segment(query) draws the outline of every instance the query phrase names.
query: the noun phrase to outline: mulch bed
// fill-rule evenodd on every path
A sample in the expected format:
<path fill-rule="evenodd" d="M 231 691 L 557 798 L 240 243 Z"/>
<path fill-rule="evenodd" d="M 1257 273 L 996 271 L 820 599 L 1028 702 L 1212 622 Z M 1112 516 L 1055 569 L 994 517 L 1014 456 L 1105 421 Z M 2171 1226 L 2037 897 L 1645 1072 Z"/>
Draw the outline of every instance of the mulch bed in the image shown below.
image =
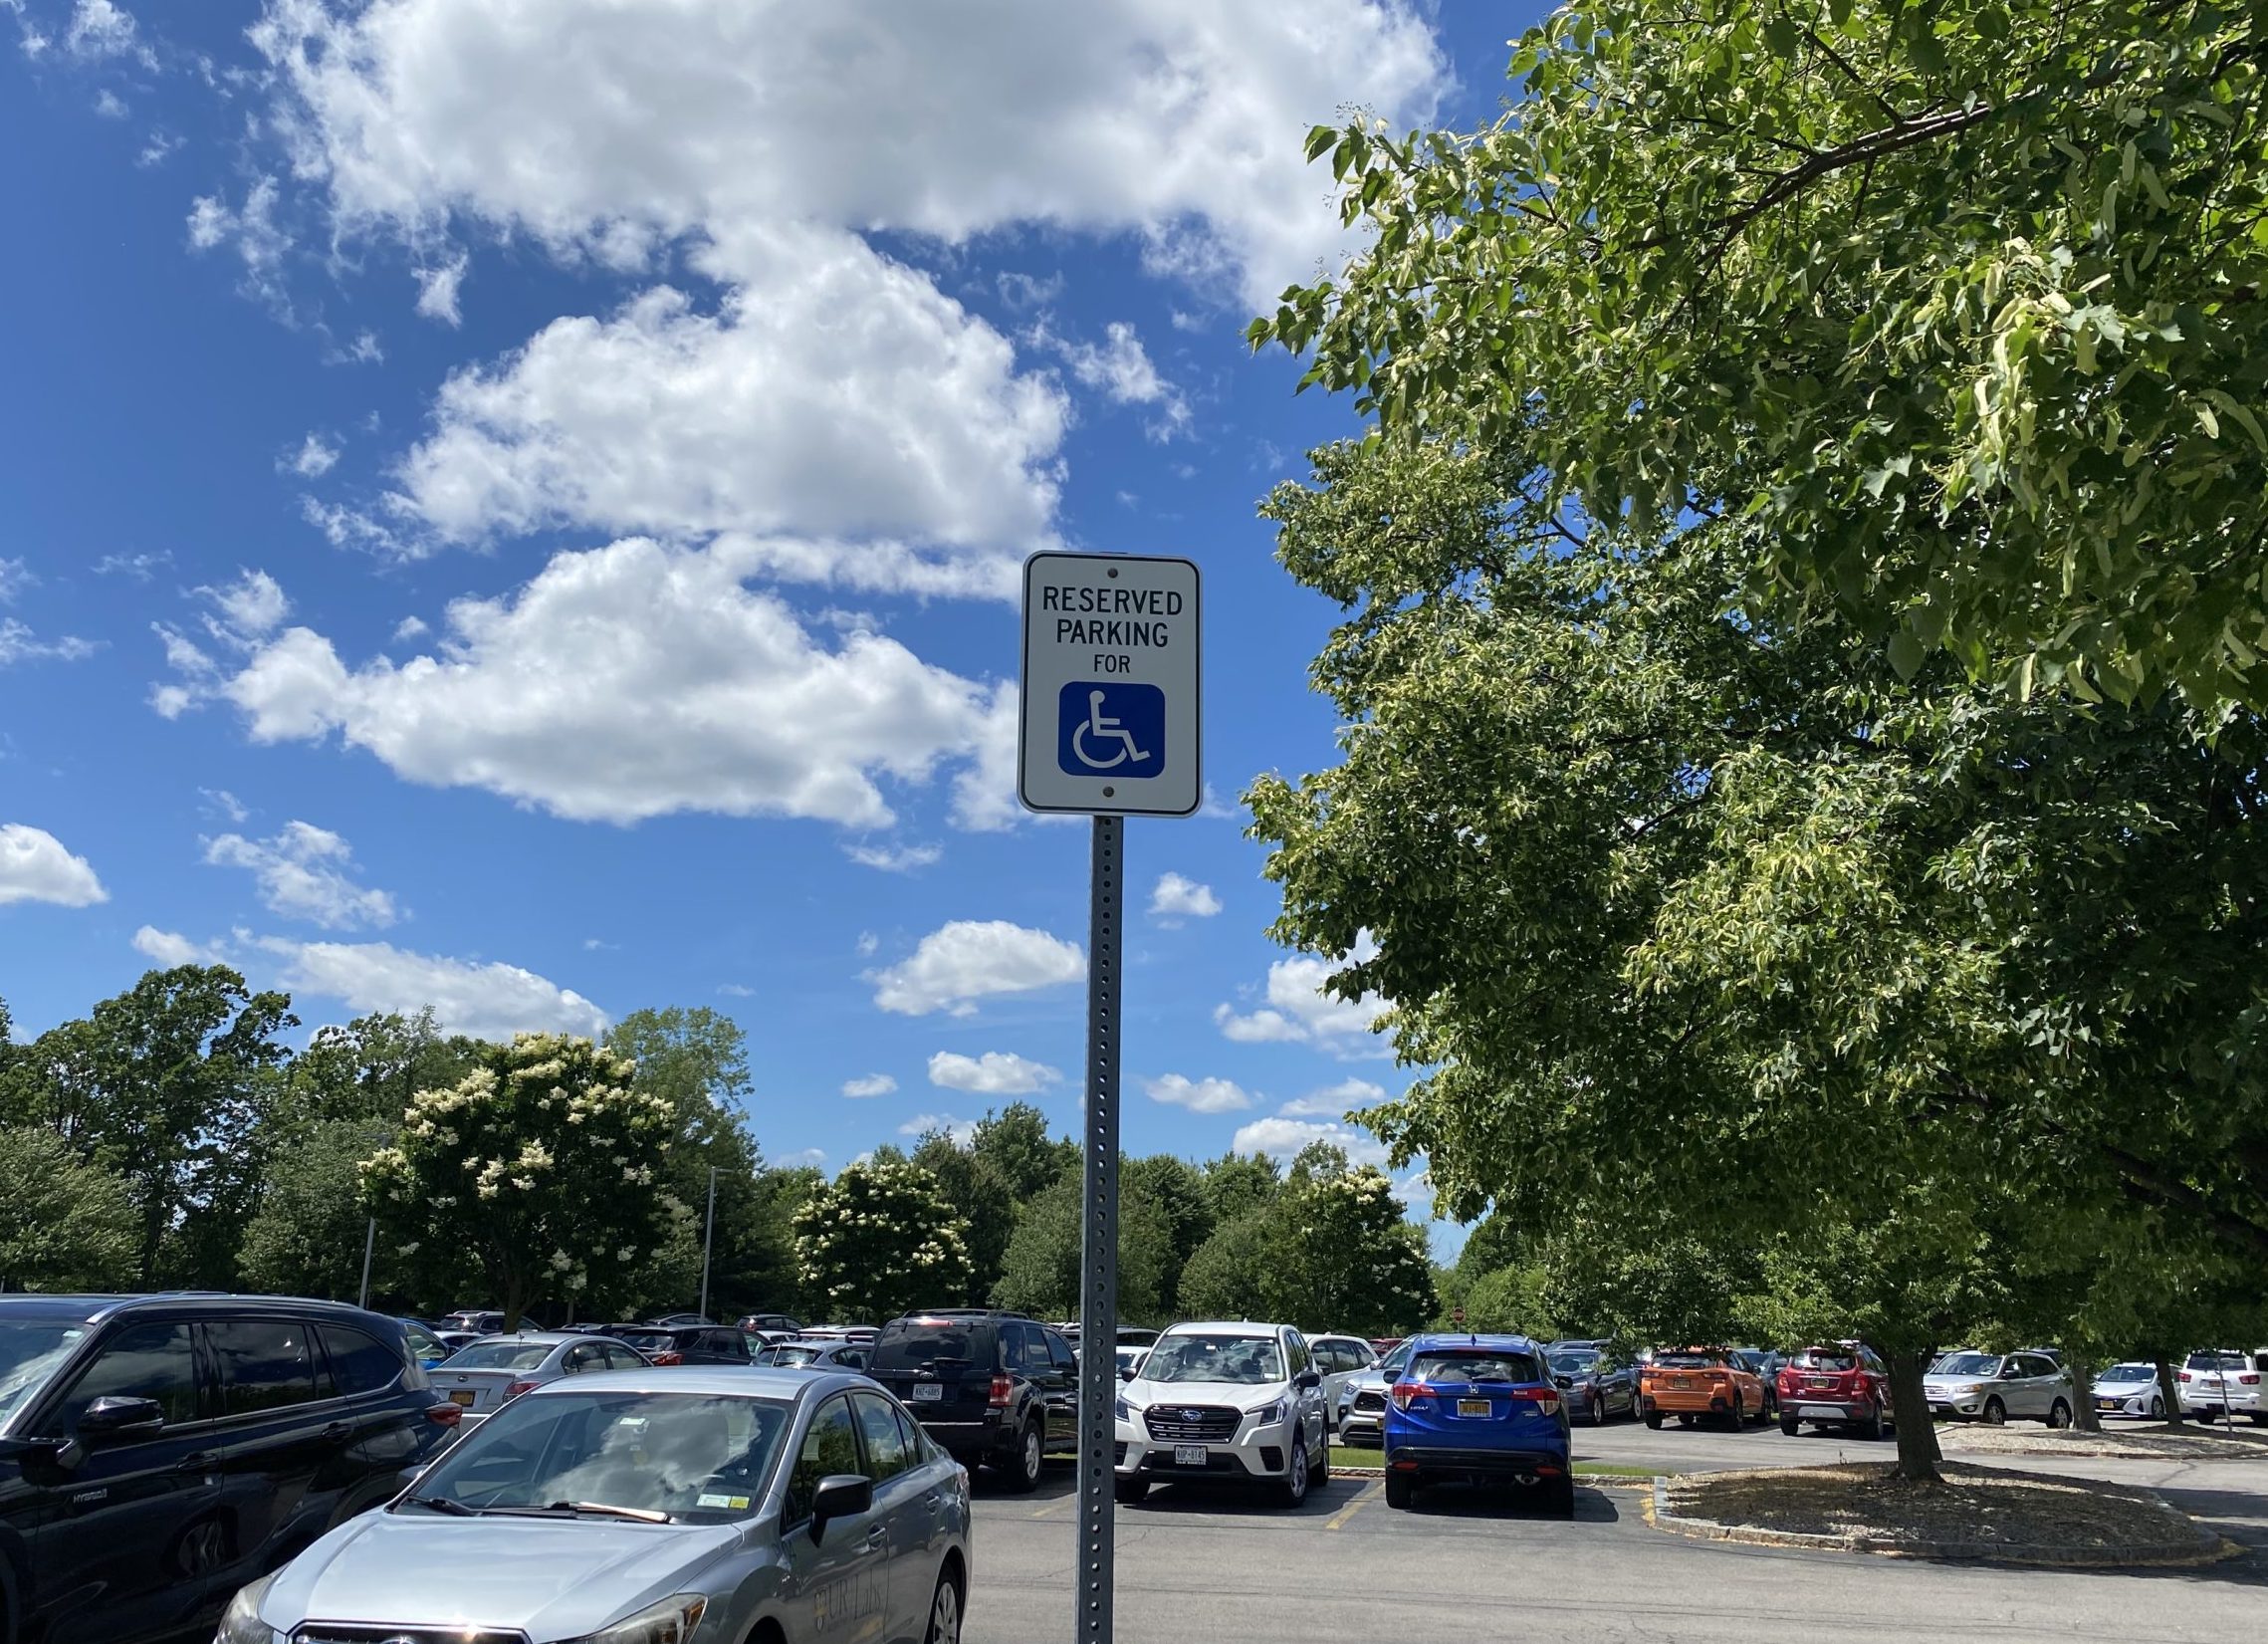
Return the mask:
<path fill-rule="evenodd" d="M 1718 1474 L 1671 1480 L 1670 1501 L 1677 1517 L 1747 1529 L 1863 1539 L 1879 1551 L 1907 1544 L 1922 1552 L 1956 1547 L 2015 1554 L 2045 1550 L 2075 1553 L 2151 1552 L 2198 1535 L 2193 1523 L 2147 1492 L 1945 1462 L 1940 1485 L 1916 1485 L 1900 1480 L 1891 1468 L 1870 1464 Z"/>
<path fill-rule="evenodd" d="M 2232 1430 L 2222 1425 L 2107 1424 L 2101 1432 L 1946 1423 L 1936 1427 L 1939 1446 L 1946 1454 L 2071 1456 L 2157 1460 L 2268 1460 L 2268 1429 L 2240 1424 Z"/>

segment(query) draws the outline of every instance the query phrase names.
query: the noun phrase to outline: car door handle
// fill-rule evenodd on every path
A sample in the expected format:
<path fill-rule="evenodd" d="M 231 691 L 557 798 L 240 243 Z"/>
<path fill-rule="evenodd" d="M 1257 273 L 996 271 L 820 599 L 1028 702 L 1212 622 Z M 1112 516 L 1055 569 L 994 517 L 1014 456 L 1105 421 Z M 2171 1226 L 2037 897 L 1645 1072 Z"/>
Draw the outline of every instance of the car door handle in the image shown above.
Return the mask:
<path fill-rule="evenodd" d="M 942 1504 L 942 1494 L 934 1490 L 925 1495 L 924 1499 L 925 1505 L 930 1511 L 935 1512 L 939 1510 Z"/>
<path fill-rule="evenodd" d="M 353 1431 L 351 1424 L 343 1421 L 329 1423 L 321 1432 L 322 1441 L 335 1443 L 343 1441 L 351 1436 Z"/>
<path fill-rule="evenodd" d="M 185 1473 L 203 1472 L 216 1466 L 220 1459 L 218 1451 L 202 1451 L 192 1453 L 182 1457 L 175 1464 L 174 1471 Z"/>
<path fill-rule="evenodd" d="M 880 1550 L 885 1546 L 887 1539 L 887 1528 L 879 1524 L 870 1528 L 865 1539 L 865 1546 L 872 1550 Z"/>

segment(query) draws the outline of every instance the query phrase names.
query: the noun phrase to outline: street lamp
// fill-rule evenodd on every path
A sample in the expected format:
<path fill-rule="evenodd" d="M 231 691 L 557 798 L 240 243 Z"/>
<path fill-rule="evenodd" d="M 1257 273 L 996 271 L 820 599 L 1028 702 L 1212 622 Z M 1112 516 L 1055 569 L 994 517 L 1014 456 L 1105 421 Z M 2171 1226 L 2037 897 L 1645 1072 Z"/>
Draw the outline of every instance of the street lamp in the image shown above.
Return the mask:
<path fill-rule="evenodd" d="M 718 1167 L 712 1166 L 709 1170 L 707 1221 L 705 1236 L 703 1272 L 699 1312 L 704 1321 L 708 1319 L 711 1263 L 713 1252 L 714 1231 Z"/>

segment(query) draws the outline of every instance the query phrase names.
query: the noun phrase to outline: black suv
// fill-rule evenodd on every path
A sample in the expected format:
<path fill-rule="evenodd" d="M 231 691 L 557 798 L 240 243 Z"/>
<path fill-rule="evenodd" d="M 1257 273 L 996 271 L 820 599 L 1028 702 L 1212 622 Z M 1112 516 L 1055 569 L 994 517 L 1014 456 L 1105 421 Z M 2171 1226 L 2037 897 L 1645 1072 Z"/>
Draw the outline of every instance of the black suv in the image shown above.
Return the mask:
<path fill-rule="evenodd" d="M 866 1374 L 895 1393 L 934 1440 L 968 1466 L 993 1466 L 1013 1490 L 1029 1491 L 1038 1484 L 1045 1452 L 1076 1449 L 1078 1365 L 1064 1336 L 1023 1315 L 994 1310 L 939 1309 L 894 1319 L 881 1328 Z"/>
<path fill-rule="evenodd" d="M 0 1639 L 12 1644 L 134 1644 L 205 1623 L 239 1587 L 277 1568 L 334 1527 L 392 1498 L 447 1443 L 459 1412 L 435 1398 L 398 1321 L 341 1304 L 278 1298 L 164 1294 L 143 1297 L 0 1295 Z"/>

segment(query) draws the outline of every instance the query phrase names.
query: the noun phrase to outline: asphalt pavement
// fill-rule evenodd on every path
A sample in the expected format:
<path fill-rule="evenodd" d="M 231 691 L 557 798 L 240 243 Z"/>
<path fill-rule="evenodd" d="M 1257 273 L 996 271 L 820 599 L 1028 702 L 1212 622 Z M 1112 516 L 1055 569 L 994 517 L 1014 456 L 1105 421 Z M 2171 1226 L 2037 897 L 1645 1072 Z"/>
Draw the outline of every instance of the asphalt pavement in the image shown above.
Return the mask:
<path fill-rule="evenodd" d="M 1192 1639 L 1285 1636 L 1508 1638 L 1529 1633 L 1580 1644 L 1669 1639 L 1685 1644 L 1753 1644 L 1756 1637 L 1830 1630 L 1850 1640 L 1911 1640 L 1925 1630 L 1975 1640 L 2116 1638 L 2125 1644 L 2251 1637 L 2268 1607 L 2268 1461 L 2182 1463 L 1990 1458 L 2029 1470 L 2151 1485 L 2252 1550 L 2227 1561 L 2191 1569 L 2101 1572 L 1960 1564 L 1690 1541 L 1646 1526 L 1640 1489 L 1581 1485 L 1573 1523 L 1549 1520 L 1513 1496 L 1432 1492 L 1412 1514 L 1387 1510 L 1377 1480 L 1334 1479 L 1294 1513 L 1257 1496 L 1215 1487 L 1176 1486 L 1118 1514 L 1117 1637 L 1129 1644 L 1186 1644 Z M 1038 1493 L 1019 1498 L 980 1483 L 968 1644 L 1059 1644 L 1071 1635 L 1071 1570 L 1076 1507 L 1068 1465 L 1054 1465 Z M 1891 1447 L 1825 1434 L 1789 1438 L 1770 1428 L 1735 1434 L 1624 1424 L 1575 1431 L 1577 1460 L 1669 1472 L 1887 1458 Z"/>

